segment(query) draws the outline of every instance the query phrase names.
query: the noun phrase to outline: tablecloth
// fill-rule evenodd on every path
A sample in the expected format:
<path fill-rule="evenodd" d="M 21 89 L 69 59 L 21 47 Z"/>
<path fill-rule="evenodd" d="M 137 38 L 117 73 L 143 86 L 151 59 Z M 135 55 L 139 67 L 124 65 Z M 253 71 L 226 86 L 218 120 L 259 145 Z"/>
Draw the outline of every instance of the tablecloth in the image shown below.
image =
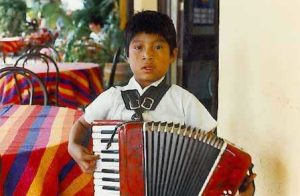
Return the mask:
<path fill-rule="evenodd" d="M 9 106 L 4 106 L 0 108 L 0 146 L 1 166 L 2 164 L 0 181 L 3 185 L 4 190 L 4 195 L 70 195 L 93 195 L 93 191 L 92 176 L 81 172 L 80 168 L 70 156 L 67 151 L 67 142 L 69 132 L 74 121 L 83 113 L 73 109 L 53 106 L 21 105 L 11 105 Z"/>
<path fill-rule="evenodd" d="M 58 100 L 58 105 L 61 106 L 75 108 L 81 108 L 86 106 L 98 96 L 103 91 L 102 78 L 102 71 L 98 64 L 92 63 L 58 63 L 58 67 L 60 71 L 59 93 Z M 44 81 L 47 77 L 47 86 L 46 86 L 49 96 L 49 103 L 55 104 L 55 81 L 56 77 L 54 67 L 50 65 L 50 72 L 48 78 L 46 72 L 46 66 L 38 63 L 35 63 L 26 65 L 26 68 L 38 74 L 38 76 Z M 21 104 L 18 95 L 17 91 L 15 87 L 13 78 L 12 76 L 8 76 L 0 80 L 0 105 L 11 104 Z M 37 104 L 43 103 L 41 90 L 38 89 L 35 93 L 36 94 L 35 99 Z M 26 85 L 26 81 L 24 80 L 22 85 L 25 89 L 29 87 Z M 26 102 L 26 98 L 24 102 Z"/>

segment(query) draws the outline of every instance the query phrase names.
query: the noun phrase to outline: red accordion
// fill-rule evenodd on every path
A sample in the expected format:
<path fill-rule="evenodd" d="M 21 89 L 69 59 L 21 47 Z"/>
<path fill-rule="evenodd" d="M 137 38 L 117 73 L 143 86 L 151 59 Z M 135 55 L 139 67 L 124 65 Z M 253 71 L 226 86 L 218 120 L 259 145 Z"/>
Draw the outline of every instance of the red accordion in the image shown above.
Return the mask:
<path fill-rule="evenodd" d="M 251 164 L 251 157 L 243 151 L 213 134 L 179 124 L 156 122 L 132 122 L 110 121 L 96 121 L 93 125 L 93 150 L 95 154 L 100 154 L 100 159 L 97 164 L 94 174 L 95 195 L 132 195 L 136 196 L 143 195 L 153 195 L 157 196 L 164 195 L 205 195 L 234 195 L 243 181 Z"/>

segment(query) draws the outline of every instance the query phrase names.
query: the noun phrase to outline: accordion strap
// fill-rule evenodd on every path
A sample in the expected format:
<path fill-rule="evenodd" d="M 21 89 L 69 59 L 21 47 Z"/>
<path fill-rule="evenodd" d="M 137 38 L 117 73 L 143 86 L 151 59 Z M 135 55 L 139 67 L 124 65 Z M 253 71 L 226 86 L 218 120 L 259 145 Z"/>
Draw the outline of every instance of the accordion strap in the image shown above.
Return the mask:
<path fill-rule="evenodd" d="M 126 109 L 130 110 L 134 110 L 135 114 L 132 116 L 132 120 L 143 120 L 142 113 L 147 110 L 155 110 L 160 101 L 170 87 L 170 85 L 167 85 L 164 79 L 157 87 L 153 86 L 151 86 L 144 92 L 142 96 L 141 97 L 139 93 L 136 89 L 132 90 L 121 91 L 122 98 L 124 102 Z"/>
<path fill-rule="evenodd" d="M 243 183 L 242 184 L 239 188 L 239 191 L 245 191 L 246 189 L 246 185 L 245 187 L 246 181 L 247 178 L 245 178 Z M 251 165 L 248 170 L 249 174 L 250 175 L 254 174 L 253 171 L 254 164 L 251 164 Z M 254 196 L 255 190 L 255 185 L 254 180 L 251 182 L 253 187 L 253 191 L 252 196 Z"/>

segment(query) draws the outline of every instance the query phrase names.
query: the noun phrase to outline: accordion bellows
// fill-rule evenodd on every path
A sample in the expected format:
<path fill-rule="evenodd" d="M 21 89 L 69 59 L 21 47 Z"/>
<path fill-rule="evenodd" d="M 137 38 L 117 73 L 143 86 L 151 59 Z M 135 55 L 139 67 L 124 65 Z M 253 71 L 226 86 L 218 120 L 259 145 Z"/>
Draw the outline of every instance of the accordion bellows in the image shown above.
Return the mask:
<path fill-rule="evenodd" d="M 208 133 L 198 129 L 172 123 L 152 122 L 131 122 L 111 121 L 97 121 L 93 123 L 93 149 L 95 154 L 100 154 L 100 159 L 97 164 L 97 168 L 94 173 L 95 195 L 149 195 L 153 196 L 186 195 L 190 196 L 197 195 L 235 195 L 238 189 L 246 175 L 247 171 L 251 164 L 251 157 L 240 149 L 218 137 L 210 132 Z M 116 128 L 117 133 L 111 141 L 111 137 Z M 108 142 L 112 142 L 111 147 L 106 149 Z"/>

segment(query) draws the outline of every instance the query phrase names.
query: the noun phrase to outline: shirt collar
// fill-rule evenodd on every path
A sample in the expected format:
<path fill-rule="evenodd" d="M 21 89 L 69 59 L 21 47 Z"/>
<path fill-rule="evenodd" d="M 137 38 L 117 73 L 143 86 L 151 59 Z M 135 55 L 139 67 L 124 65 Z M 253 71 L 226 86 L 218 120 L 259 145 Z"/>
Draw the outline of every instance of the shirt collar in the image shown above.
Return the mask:
<path fill-rule="evenodd" d="M 136 81 L 134 77 L 131 78 L 128 83 L 127 88 L 126 90 L 130 90 L 134 89 L 138 90 L 139 94 L 142 95 L 150 86 L 154 86 L 156 87 L 162 82 L 165 77 L 165 76 L 160 79 L 152 83 L 143 89 L 142 88 L 138 82 Z"/>

